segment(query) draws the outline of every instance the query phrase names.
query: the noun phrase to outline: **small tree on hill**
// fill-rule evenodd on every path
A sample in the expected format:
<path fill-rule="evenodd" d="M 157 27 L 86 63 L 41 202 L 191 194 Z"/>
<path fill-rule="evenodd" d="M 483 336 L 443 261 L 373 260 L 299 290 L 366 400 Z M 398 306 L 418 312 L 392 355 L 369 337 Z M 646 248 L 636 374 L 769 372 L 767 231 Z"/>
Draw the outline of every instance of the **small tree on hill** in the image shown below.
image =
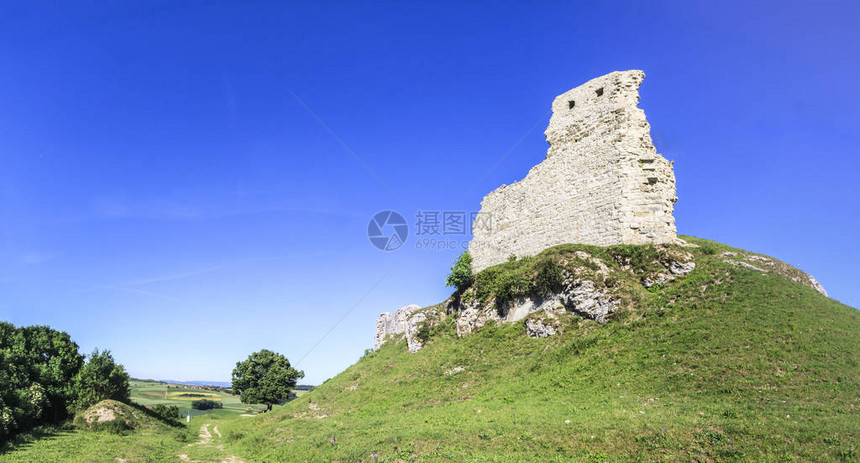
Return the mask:
<path fill-rule="evenodd" d="M 249 355 L 247 360 L 238 363 L 232 373 L 232 393 L 239 396 L 242 402 L 248 404 L 261 403 L 267 405 L 266 412 L 272 409 L 273 404 L 280 403 L 288 399 L 291 391 L 296 385 L 297 380 L 304 377 L 304 373 L 291 367 L 290 363 L 285 356 L 266 349 Z"/>
<path fill-rule="evenodd" d="M 472 257 L 468 251 L 464 250 L 458 257 L 452 266 L 446 280 L 446 286 L 454 287 L 459 291 L 461 291 L 471 284 L 473 277 L 471 263 L 472 265 Z"/>
<path fill-rule="evenodd" d="M 77 394 L 76 405 L 80 408 L 86 408 L 102 400 L 111 399 L 127 403 L 130 399 L 130 393 L 129 376 L 122 365 L 116 363 L 108 350 L 100 351 L 96 349 L 78 373 L 75 379 L 75 387 Z"/>

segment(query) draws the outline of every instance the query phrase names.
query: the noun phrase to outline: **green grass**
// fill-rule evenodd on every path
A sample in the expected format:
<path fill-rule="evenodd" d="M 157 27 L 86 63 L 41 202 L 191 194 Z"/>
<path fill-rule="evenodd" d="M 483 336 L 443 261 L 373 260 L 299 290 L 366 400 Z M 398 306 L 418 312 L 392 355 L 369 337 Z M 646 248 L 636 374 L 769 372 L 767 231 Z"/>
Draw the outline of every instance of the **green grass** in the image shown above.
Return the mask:
<path fill-rule="evenodd" d="M 689 238 L 702 246 L 693 249 L 698 267 L 688 276 L 630 297 L 637 303 L 604 325 L 570 316 L 563 334 L 545 339 L 528 338 L 521 323 L 489 327 L 457 340 L 452 332 L 438 332 L 418 354 L 409 354 L 403 342 L 384 346 L 309 394 L 286 405 L 283 410 L 229 426 L 228 448 L 250 461 L 370 461 L 371 451 L 382 461 L 775 461 L 854 461 L 858 460 L 860 376 L 860 313 L 774 272 L 764 274 L 723 262 L 720 253 L 733 250 L 720 244 Z M 633 259 L 629 266 L 646 266 L 651 251 L 638 252 L 627 249 L 618 253 Z M 535 260 L 502 266 L 534 269 Z M 548 255 L 572 251 L 560 248 L 549 251 Z M 457 366 L 465 370 L 447 375 Z"/>
<path fill-rule="evenodd" d="M 141 417 L 141 413 L 135 413 L 131 429 L 121 426 L 99 426 L 94 430 L 70 422 L 62 426 L 41 428 L 32 433 L 20 436 L 12 446 L 0 455 L 0 461 L 7 462 L 78 461 L 95 462 L 116 462 L 118 458 L 128 462 L 166 462 L 178 461 L 179 455 L 186 455 L 191 461 L 216 461 L 229 460 L 229 453 L 218 447 L 224 439 L 213 434 L 211 443 L 204 445 L 198 443 L 201 426 L 208 423 L 214 425 L 235 420 L 247 420 L 251 417 L 241 415 L 253 414 L 265 409 L 265 405 L 252 405 L 242 404 L 237 396 L 218 391 L 197 390 L 178 385 L 157 382 L 140 380 L 131 380 L 132 401 L 141 405 L 167 404 L 179 406 L 183 416 L 180 429 L 147 417 Z M 224 405 L 223 409 L 201 411 L 190 409 L 190 403 L 203 397 L 188 396 L 184 394 L 207 395 L 209 399 L 221 400 Z M 186 427 L 184 416 L 190 412 L 192 419 Z M 307 391 L 297 391 L 300 396 Z"/>
<path fill-rule="evenodd" d="M 115 463 L 122 460 L 131 463 L 168 462 L 182 461 L 180 455 L 187 456 L 187 461 L 208 462 L 230 461 L 231 453 L 222 447 L 227 437 L 219 437 L 210 431 L 216 425 L 220 427 L 231 421 L 251 419 L 234 412 L 220 410 L 215 413 L 193 417 L 189 425 L 180 429 L 160 426 L 121 433 L 82 430 L 69 425 L 58 428 L 40 429 L 26 436 L 17 443 L 12 451 L 0 454 L 0 461 L 5 463 L 62 462 Z M 202 425 L 208 425 L 212 441 L 202 445 L 199 435 Z"/>
<path fill-rule="evenodd" d="M 14 461 L 113 461 L 114 455 L 132 461 L 174 461 L 181 452 L 198 461 L 220 461 L 233 454 L 247 462 L 370 461 L 374 451 L 379 462 L 411 461 L 434 462 L 593 462 L 640 461 L 747 462 L 858 461 L 860 433 L 860 313 L 792 280 L 792 271 L 763 273 L 734 265 L 721 253 L 740 251 L 702 239 L 684 238 L 701 246 L 692 249 L 697 265 L 691 274 L 646 291 L 632 273 L 622 273 L 622 266 L 648 272 L 661 250 L 645 247 L 592 248 L 572 245 L 554 248 L 536 258 L 502 264 L 487 298 L 504 293 L 507 283 L 523 276 L 526 285 L 534 285 L 546 258 L 560 261 L 585 248 L 616 271 L 609 285 L 625 290 L 625 305 L 604 326 L 572 314 L 564 318 L 560 335 L 541 339 L 527 337 L 522 323 L 489 326 L 457 340 L 450 322 L 427 331 L 427 345 L 415 355 L 408 352 L 404 342 L 389 343 L 314 390 L 266 414 L 246 418 L 226 410 L 193 418 L 191 432 L 195 438 L 202 424 L 218 425 L 223 437 L 209 446 L 189 446 L 164 433 L 122 436 L 77 432 L 39 439 L 2 457 Z"/>

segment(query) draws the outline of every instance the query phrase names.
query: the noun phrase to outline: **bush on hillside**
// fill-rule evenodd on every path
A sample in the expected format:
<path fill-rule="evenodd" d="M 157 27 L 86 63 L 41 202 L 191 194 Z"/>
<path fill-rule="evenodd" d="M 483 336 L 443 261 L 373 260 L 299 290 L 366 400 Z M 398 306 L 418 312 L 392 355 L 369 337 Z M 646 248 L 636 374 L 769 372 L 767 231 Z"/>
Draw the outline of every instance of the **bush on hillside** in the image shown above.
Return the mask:
<path fill-rule="evenodd" d="M 179 424 L 181 416 L 180 413 L 179 408 L 175 405 L 156 404 L 148 408 L 148 411 L 153 415 L 172 425 Z"/>
<path fill-rule="evenodd" d="M 100 351 L 96 349 L 75 377 L 76 405 L 82 409 L 104 400 L 110 399 L 126 403 L 130 401 L 130 393 L 129 376 L 122 365 L 117 364 L 108 350 Z"/>
<path fill-rule="evenodd" d="M 541 260 L 538 266 L 537 275 L 535 281 L 535 286 L 539 293 L 546 296 L 557 292 L 561 290 L 564 284 L 564 276 L 562 266 L 554 259 Z"/>
<path fill-rule="evenodd" d="M 201 400 L 196 400 L 191 403 L 191 407 L 196 410 L 203 410 L 218 409 L 223 408 L 222 402 L 218 401 L 206 399 L 199 399 Z"/>
<path fill-rule="evenodd" d="M 618 245 L 607 248 L 611 256 L 622 266 L 629 266 L 634 272 L 639 274 L 651 271 L 657 271 L 661 270 L 659 263 L 661 256 L 657 249 L 654 245 Z"/>
<path fill-rule="evenodd" d="M 462 252 L 452 266 L 446 280 L 446 286 L 451 287 L 455 287 L 458 291 L 462 291 L 472 283 L 473 276 L 471 264 L 472 262 L 472 257 L 467 250 Z"/>

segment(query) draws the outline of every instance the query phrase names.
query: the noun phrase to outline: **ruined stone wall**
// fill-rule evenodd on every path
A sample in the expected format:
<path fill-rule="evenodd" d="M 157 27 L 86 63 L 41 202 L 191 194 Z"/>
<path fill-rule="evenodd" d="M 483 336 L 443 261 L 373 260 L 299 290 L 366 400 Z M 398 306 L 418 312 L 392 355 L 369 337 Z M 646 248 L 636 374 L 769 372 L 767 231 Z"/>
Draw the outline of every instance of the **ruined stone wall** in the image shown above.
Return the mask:
<path fill-rule="evenodd" d="M 506 261 L 511 254 L 521 257 L 535 254 L 551 246 L 567 243 L 598 245 L 664 243 L 676 241 L 673 209 L 676 198 L 674 173 L 670 162 L 657 153 L 650 136 L 650 128 L 643 111 L 637 107 L 639 98 L 638 89 L 645 75 L 641 70 L 613 73 L 594 79 L 555 98 L 552 107 L 553 114 L 545 134 L 550 146 L 545 160 L 531 169 L 525 179 L 510 185 L 504 185 L 483 198 L 470 245 L 474 272 Z"/>
<path fill-rule="evenodd" d="M 399 308 L 393 312 L 383 312 L 377 319 L 375 341 L 373 348 L 374 351 L 379 349 L 389 337 L 397 335 L 406 336 L 409 350 L 414 352 L 421 348 L 420 341 L 415 338 L 419 323 L 425 320 L 425 314 L 415 314 L 421 307 L 413 304 Z"/>

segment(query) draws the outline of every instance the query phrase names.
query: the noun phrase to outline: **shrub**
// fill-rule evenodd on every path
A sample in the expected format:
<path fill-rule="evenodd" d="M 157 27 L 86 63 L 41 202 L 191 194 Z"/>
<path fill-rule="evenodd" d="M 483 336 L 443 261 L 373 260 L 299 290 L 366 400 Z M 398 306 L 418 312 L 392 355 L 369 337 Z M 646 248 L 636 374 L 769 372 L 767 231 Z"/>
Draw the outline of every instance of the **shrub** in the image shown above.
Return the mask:
<path fill-rule="evenodd" d="M 659 260 L 661 256 L 655 246 L 651 245 L 619 245 L 608 248 L 610 255 L 621 265 L 629 266 L 636 273 L 644 273 L 653 270 L 660 270 Z"/>
<path fill-rule="evenodd" d="M 202 410 L 219 409 L 223 407 L 222 403 L 220 401 L 216 401 L 207 399 L 199 399 L 201 400 L 196 400 L 191 403 L 191 407 L 196 410 Z"/>
<path fill-rule="evenodd" d="M 475 291 L 477 299 L 482 303 L 488 300 L 490 296 L 495 295 L 498 303 L 517 297 L 527 295 L 532 290 L 532 276 L 530 269 L 531 259 L 527 258 L 515 262 L 511 262 L 488 268 L 480 272 L 475 278 Z"/>
<path fill-rule="evenodd" d="M 75 380 L 75 387 L 77 395 L 76 404 L 79 408 L 84 409 L 103 400 L 110 399 L 126 403 L 130 402 L 130 393 L 129 376 L 122 365 L 116 363 L 108 350 L 100 351 L 96 349 L 77 374 Z"/>
<path fill-rule="evenodd" d="M 148 411 L 155 416 L 171 424 L 178 424 L 181 417 L 180 412 L 178 407 L 174 405 L 156 404 L 149 408 Z"/>
<path fill-rule="evenodd" d="M 193 437 L 189 429 L 176 430 L 173 436 L 177 442 L 187 442 L 191 441 Z"/>
<path fill-rule="evenodd" d="M 422 344 L 426 344 L 430 338 L 431 334 L 431 327 L 429 321 L 425 320 L 425 321 L 421 322 L 416 333 L 416 337 L 420 340 Z"/>
<path fill-rule="evenodd" d="M 535 282 L 536 288 L 541 295 L 548 295 L 557 292 L 562 288 L 564 281 L 563 269 L 559 263 L 554 259 L 547 259 L 541 261 L 538 267 L 538 271 Z"/>
<path fill-rule="evenodd" d="M 233 442 L 243 439 L 246 435 L 244 432 L 240 431 L 233 430 L 229 430 L 226 437 L 228 441 Z"/>
<path fill-rule="evenodd" d="M 107 432 L 112 434 L 123 435 L 134 428 L 129 423 L 121 419 L 111 420 L 113 421 L 97 422 L 93 423 L 89 426 L 89 430 L 97 432 Z"/>
<path fill-rule="evenodd" d="M 472 257 L 469 252 L 464 250 L 458 257 L 452 266 L 446 280 L 446 286 L 455 287 L 458 291 L 462 291 L 472 283 L 473 279 L 472 269 L 471 265 L 472 261 Z"/>

